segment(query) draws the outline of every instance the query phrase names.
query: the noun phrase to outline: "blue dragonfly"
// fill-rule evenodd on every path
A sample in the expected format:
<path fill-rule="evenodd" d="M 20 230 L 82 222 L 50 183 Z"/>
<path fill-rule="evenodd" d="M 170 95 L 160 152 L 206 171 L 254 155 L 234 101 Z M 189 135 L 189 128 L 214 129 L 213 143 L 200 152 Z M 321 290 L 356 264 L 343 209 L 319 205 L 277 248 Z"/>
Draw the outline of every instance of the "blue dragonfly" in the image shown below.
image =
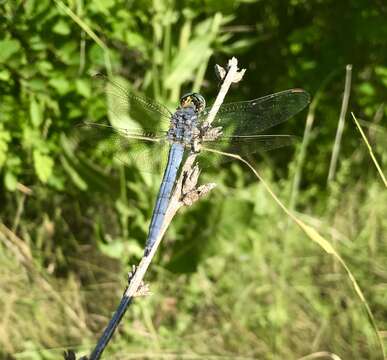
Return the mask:
<path fill-rule="evenodd" d="M 260 133 L 287 120 L 306 107 L 310 99 L 309 93 L 301 89 L 291 89 L 252 100 L 222 104 L 211 126 L 205 121 L 211 108 L 206 106 L 205 98 L 198 93 L 189 93 L 182 96 L 179 105 L 173 114 L 166 107 L 150 99 L 138 96 L 117 83 L 104 77 L 98 77 L 98 83 L 102 82 L 109 103 L 108 109 L 111 122 L 114 126 L 97 123 L 84 123 L 85 129 L 107 142 L 107 149 L 123 162 L 129 164 L 134 162 L 142 169 L 153 171 L 164 168 L 164 173 L 149 227 L 145 250 L 145 256 L 149 253 L 157 238 L 165 217 L 166 211 L 183 161 L 189 154 L 198 153 L 199 164 L 205 167 L 214 163 L 213 156 L 206 156 L 206 153 L 223 152 L 234 153 L 242 156 L 252 153 L 270 150 L 292 144 L 295 138 L 288 135 L 264 135 Z"/>

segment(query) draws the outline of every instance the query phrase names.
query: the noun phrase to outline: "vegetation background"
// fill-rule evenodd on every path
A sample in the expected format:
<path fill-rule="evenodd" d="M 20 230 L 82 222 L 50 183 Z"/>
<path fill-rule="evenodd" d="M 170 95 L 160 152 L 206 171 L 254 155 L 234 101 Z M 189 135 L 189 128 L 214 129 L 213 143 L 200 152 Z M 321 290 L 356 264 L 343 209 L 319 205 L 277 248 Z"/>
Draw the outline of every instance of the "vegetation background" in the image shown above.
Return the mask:
<path fill-rule="evenodd" d="M 293 87 L 303 87 L 314 96 L 309 112 L 311 128 L 304 134 L 307 110 L 278 129 L 304 138 L 296 148 L 273 152 L 264 157 L 250 159 L 283 202 L 324 236 L 341 255 L 356 278 L 373 313 L 381 339 L 387 335 L 387 240 L 387 192 L 348 113 L 341 144 L 337 169 L 332 181 L 327 180 L 342 99 L 346 64 L 353 64 L 349 110 L 358 115 L 381 164 L 386 168 L 387 5 L 383 0 L 259 1 L 88 0 L 13 0 L 0 3 L 0 359 L 58 359 L 67 347 L 88 354 L 118 302 L 126 282 L 126 271 L 140 259 L 160 177 L 141 174 L 135 167 L 123 167 L 108 154 L 86 153 L 72 146 L 73 126 L 83 120 L 97 121 L 107 117 L 106 99 L 93 89 L 92 73 L 107 72 L 125 80 L 132 91 L 154 98 L 173 109 L 183 91 L 198 90 L 208 99 L 214 99 L 218 85 L 213 70 L 214 63 L 224 64 L 232 56 L 237 56 L 241 65 L 248 69 L 243 81 L 230 90 L 227 101 L 249 99 Z M 105 354 L 108 359 L 335 359 L 383 359 L 375 330 L 342 265 L 295 226 L 244 166 L 234 163 L 202 173 L 201 182 L 214 181 L 219 185 L 206 199 L 177 214 L 147 278 L 154 295 L 133 304 Z"/>

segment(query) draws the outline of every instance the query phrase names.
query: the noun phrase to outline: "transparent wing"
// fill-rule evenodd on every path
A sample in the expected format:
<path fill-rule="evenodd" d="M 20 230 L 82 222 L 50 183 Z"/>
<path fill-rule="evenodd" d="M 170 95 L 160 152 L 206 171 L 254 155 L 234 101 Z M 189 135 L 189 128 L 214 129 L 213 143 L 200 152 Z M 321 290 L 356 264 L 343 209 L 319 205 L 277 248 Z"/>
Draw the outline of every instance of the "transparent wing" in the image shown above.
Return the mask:
<path fill-rule="evenodd" d="M 222 163 L 233 160 L 234 158 L 220 154 L 219 152 L 235 154 L 244 157 L 249 154 L 253 154 L 265 152 L 287 146 L 294 145 L 297 141 L 297 137 L 288 135 L 257 135 L 253 136 L 225 136 L 215 141 L 211 141 L 203 143 L 202 150 L 200 154 L 199 161 L 202 167 L 214 166 L 217 163 Z"/>
<path fill-rule="evenodd" d="M 233 135 L 254 135 L 281 123 L 289 119 L 307 106 L 310 100 L 309 94 L 301 89 L 292 89 L 265 96 L 254 100 L 223 104 L 220 108 L 212 125 L 213 127 L 222 126 L 224 135 L 228 136 Z M 206 108 L 200 115 L 201 121 L 205 120 L 209 112 L 210 108 Z"/>
<path fill-rule="evenodd" d="M 169 126 L 170 122 L 171 112 L 164 106 L 151 99 L 139 96 L 127 90 L 125 86 L 103 75 L 99 74 L 93 78 L 96 88 L 102 90 L 106 95 L 108 112 L 110 123 L 115 127 L 129 129 L 139 127 L 148 132 L 159 130 L 166 130 Z"/>
<path fill-rule="evenodd" d="M 74 139 L 75 138 L 79 149 L 89 155 L 95 157 L 98 162 L 102 165 L 110 163 L 112 158 L 116 158 L 125 165 L 129 166 L 135 166 L 141 171 L 153 173 L 159 173 L 164 171 L 169 148 L 169 144 L 166 140 L 166 136 L 164 132 L 152 133 L 146 133 L 141 129 L 117 129 L 108 125 L 92 123 L 83 123 L 76 126 Z"/>

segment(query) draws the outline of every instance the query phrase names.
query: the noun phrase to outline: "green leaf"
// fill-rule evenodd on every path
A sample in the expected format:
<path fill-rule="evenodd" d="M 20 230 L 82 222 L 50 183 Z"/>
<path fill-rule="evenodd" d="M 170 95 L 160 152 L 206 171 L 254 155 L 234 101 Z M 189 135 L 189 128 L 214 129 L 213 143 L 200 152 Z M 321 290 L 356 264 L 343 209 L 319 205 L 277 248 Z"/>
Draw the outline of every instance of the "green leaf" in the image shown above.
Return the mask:
<path fill-rule="evenodd" d="M 68 174 L 74 183 L 80 190 L 85 191 L 89 188 L 87 184 L 78 173 L 70 164 L 66 159 L 65 157 L 61 156 L 61 162 L 64 169 Z"/>
<path fill-rule="evenodd" d="M 42 123 L 43 119 L 43 112 L 42 105 L 36 101 L 35 97 L 33 96 L 32 95 L 30 102 L 30 116 L 33 126 L 37 128 Z"/>
<path fill-rule="evenodd" d="M 37 147 L 42 146 L 42 139 L 41 134 L 39 130 L 28 125 L 27 125 L 22 128 L 22 141 L 23 147 L 27 149 L 29 148 L 33 148 Z"/>
<path fill-rule="evenodd" d="M 52 78 L 49 82 L 49 84 L 57 90 L 60 95 L 64 95 L 70 91 L 70 84 L 65 78 L 61 77 L 57 78 Z"/>
<path fill-rule="evenodd" d="M 4 184 L 7 190 L 11 191 L 15 191 L 17 187 L 17 180 L 16 176 L 12 173 L 8 171 L 5 173 L 4 180 Z"/>
<path fill-rule="evenodd" d="M 34 78 L 34 79 L 29 80 L 27 85 L 29 89 L 36 92 L 45 91 L 47 88 L 47 82 L 43 80 L 38 78 Z"/>
<path fill-rule="evenodd" d="M 109 10 L 114 6 L 115 2 L 115 0 L 101 0 L 95 1 L 95 0 L 91 2 L 90 8 L 96 12 L 98 13 L 102 13 L 106 15 L 109 15 Z"/>
<path fill-rule="evenodd" d="M 116 239 L 106 244 L 104 243 L 99 243 L 98 246 L 99 248 L 104 254 L 113 258 L 120 258 L 123 256 L 125 248 L 122 239 Z"/>
<path fill-rule="evenodd" d="M 47 61 L 40 61 L 36 63 L 36 66 L 39 71 L 40 72 L 48 75 L 53 68 L 53 64 Z"/>
<path fill-rule="evenodd" d="M 363 82 L 365 83 L 360 84 L 359 89 L 360 92 L 365 95 L 369 96 L 373 96 L 375 94 L 375 90 L 372 84 L 368 82 Z"/>
<path fill-rule="evenodd" d="M 44 183 L 46 183 L 52 174 L 53 167 L 54 163 L 53 159 L 47 155 L 42 154 L 39 150 L 34 150 L 33 153 L 34 165 L 36 173 L 40 181 Z"/>
<path fill-rule="evenodd" d="M 377 66 L 375 69 L 375 73 L 380 77 L 382 82 L 385 87 L 387 87 L 387 67 Z"/>
<path fill-rule="evenodd" d="M 89 98 L 91 95 L 91 89 L 89 81 L 83 80 L 81 79 L 77 79 L 75 83 L 76 87 L 78 93 L 86 98 Z"/>
<path fill-rule="evenodd" d="M 4 130 L 1 124 L 0 125 L 0 168 L 3 166 L 7 158 L 8 144 L 8 143 L 10 140 L 10 134 L 9 132 Z"/>
<path fill-rule="evenodd" d="M 300 43 L 294 43 L 290 44 L 290 51 L 293 55 L 297 55 L 298 54 L 302 51 L 303 47 L 304 46 Z"/>
<path fill-rule="evenodd" d="M 9 40 L 1 40 L 0 43 L 0 63 L 4 63 L 14 54 L 19 51 L 21 47 L 19 42 L 20 41 L 11 39 Z"/>
<path fill-rule="evenodd" d="M 42 51 L 46 49 L 48 45 L 42 38 L 39 34 L 34 34 L 29 37 L 29 45 L 31 50 L 38 51 Z"/>
<path fill-rule="evenodd" d="M 5 70 L 0 71 L 0 80 L 5 81 L 9 81 L 11 77 L 11 75 L 9 71 L 4 69 Z"/>
<path fill-rule="evenodd" d="M 52 30 L 56 33 L 62 35 L 67 35 L 69 34 L 71 30 L 69 24 L 65 21 L 62 19 L 55 23 L 55 25 Z"/>
<path fill-rule="evenodd" d="M 142 52 L 142 53 L 146 51 L 146 41 L 142 34 L 136 33 L 137 32 L 126 31 L 125 34 L 125 40 L 128 47 L 135 49 L 138 51 Z"/>
<path fill-rule="evenodd" d="M 226 48 L 225 51 L 229 54 L 241 53 L 242 52 L 252 48 L 258 41 L 256 38 L 247 38 L 236 41 L 235 41 Z"/>
<path fill-rule="evenodd" d="M 212 51 L 209 44 L 208 40 L 202 38 L 191 41 L 186 48 L 180 50 L 176 57 L 174 59 L 171 67 L 172 71 L 167 78 L 165 84 L 166 88 L 172 88 L 179 84 L 180 84 L 187 80 L 192 76 L 195 69 L 200 65 L 211 55 Z"/>

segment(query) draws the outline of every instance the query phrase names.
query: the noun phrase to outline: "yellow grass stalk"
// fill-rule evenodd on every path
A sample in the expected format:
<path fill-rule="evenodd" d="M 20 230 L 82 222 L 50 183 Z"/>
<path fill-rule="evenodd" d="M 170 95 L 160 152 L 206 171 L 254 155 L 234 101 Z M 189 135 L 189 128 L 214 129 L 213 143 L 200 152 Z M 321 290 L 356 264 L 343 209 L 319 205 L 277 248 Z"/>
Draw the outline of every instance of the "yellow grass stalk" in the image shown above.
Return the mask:
<path fill-rule="evenodd" d="M 353 112 L 351 112 L 351 114 L 356 125 L 368 149 L 370 155 L 384 184 L 385 186 L 386 188 L 387 186 L 387 181 L 385 176 L 373 152 L 372 148 L 367 139 Z"/>

